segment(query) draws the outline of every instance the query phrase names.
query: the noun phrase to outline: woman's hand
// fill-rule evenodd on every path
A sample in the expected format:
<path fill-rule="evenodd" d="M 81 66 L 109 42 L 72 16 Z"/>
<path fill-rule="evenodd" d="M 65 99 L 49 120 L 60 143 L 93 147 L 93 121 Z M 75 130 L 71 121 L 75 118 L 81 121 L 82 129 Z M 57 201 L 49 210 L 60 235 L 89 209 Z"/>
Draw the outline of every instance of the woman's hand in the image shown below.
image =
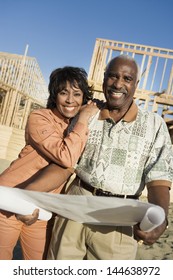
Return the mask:
<path fill-rule="evenodd" d="M 80 112 L 79 116 L 78 121 L 83 122 L 88 122 L 88 121 L 90 118 L 91 117 L 95 115 L 99 110 L 99 109 L 96 103 L 92 101 L 90 101 L 85 105 L 83 105 L 80 111 Z"/>
<path fill-rule="evenodd" d="M 34 223 L 38 220 L 39 213 L 39 209 L 35 209 L 32 214 L 33 215 L 25 215 L 17 214 L 15 215 L 17 220 L 19 220 L 28 226 L 32 225 Z"/>

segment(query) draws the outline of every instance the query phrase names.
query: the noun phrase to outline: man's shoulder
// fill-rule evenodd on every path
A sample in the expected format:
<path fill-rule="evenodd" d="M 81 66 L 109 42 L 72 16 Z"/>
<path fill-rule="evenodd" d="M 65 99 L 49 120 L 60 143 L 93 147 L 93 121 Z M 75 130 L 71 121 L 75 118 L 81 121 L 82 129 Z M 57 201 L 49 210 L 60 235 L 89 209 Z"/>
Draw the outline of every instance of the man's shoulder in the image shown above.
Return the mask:
<path fill-rule="evenodd" d="M 155 112 L 149 111 L 143 108 L 139 107 L 138 106 L 138 111 L 141 116 L 146 116 L 150 119 L 154 119 L 159 121 L 164 122 L 163 118 L 157 113 Z"/>
<path fill-rule="evenodd" d="M 144 127 L 144 126 L 148 128 L 147 129 L 155 131 L 159 130 L 161 127 L 165 129 L 163 130 L 166 131 L 166 123 L 163 118 L 159 114 L 154 112 L 148 111 L 146 109 L 140 108 L 139 107 L 138 114 L 136 121 L 136 125 L 137 124 Z"/>

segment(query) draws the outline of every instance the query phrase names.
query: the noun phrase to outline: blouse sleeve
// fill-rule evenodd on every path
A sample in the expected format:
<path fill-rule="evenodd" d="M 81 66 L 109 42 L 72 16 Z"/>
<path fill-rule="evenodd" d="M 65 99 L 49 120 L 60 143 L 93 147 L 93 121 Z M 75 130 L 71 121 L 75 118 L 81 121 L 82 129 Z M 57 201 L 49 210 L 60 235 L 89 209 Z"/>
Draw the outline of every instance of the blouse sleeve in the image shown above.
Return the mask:
<path fill-rule="evenodd" d="M 64 131 L 68 125 L 65 124 L 55 116 L 55 118 L 51 110 L 45 109 L 39 110 L 33 111 L 30 115 L 28 119 L 26 130 L 26 141 L 42 155 L 46 157 L 52 161 L 64 167 L 73 167 L 77 162 L 85 146 L 87 140 L 88 134 L 88 127 L 82 123 L 77 122 L 71 132 L 64 138 Z"/>

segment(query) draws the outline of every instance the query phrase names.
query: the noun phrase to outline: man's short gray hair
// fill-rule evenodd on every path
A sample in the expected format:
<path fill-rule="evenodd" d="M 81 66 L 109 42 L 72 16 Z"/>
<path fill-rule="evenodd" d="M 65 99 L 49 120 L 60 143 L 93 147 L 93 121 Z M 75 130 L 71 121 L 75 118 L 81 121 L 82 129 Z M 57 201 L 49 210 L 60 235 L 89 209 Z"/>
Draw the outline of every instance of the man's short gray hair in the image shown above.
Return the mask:
<path fill-rule="evenodd" d="M 119 55 L 115 57 L 110 60 L 106 67 L 105 72 L 108 70 L 109 66 L 113 59 L 114 60 L 116 58 L 122 58 L 122 59 L 131 61 L 135 63 L 137 67 L 137 81 L 139 81 L 141 77 L 141 72 L 140 67 L 136 61 L 132 56 L 126 54 L 123 54 Z"/>

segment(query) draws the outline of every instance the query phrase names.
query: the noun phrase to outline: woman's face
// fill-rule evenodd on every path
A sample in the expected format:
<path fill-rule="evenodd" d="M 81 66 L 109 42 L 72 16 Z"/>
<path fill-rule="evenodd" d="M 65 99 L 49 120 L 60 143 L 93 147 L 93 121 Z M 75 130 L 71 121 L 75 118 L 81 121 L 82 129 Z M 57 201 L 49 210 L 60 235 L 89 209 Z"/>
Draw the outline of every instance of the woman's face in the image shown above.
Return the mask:
<path fill-rule="evenodd" d="M 57 93 L 56 102 L 56 107 L 59 113 L 64 117 L 70 119 L 68 118 L 73 118 L 79 111 L 82 105 L 83 101 L 83 93 L 80 88 L 79 89 L 77 82 L 75 85 L 71 85 L 67 80 L 66 86 L 62 91 Z"/>

